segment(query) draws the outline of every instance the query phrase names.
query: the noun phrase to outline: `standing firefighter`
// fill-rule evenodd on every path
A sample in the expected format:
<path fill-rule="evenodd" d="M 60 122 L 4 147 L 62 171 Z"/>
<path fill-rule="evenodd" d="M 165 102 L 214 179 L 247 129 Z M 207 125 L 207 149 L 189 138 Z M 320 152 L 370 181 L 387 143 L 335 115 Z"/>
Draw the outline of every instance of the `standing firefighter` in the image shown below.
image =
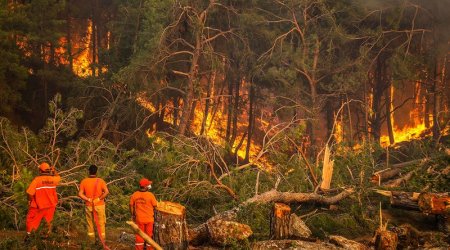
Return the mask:
<path fill-rule="evenodd" d="M 39 165 L 39 176 L 35 177 L 27 189 L 28 201 L 29 208 L 26 220 L 27 239 L 32 231 L 37 230 L 41 222 L 42 218 L 45 218 L 47 229 L 46 235 L 47 237 L 51 230 L 51 225 L 58 200 L 56 188 L 60 181 L 60 177 L 52 167 L 48 163 L 44 162 Z"/>
<path fill-rule="evenodd" d="M 149 192 L 152 182 L 145 178 L 144 178 L 139 181 L 140 189 L 133 194 L 130 199 L 130 210 L 133 220 L 143 232 L 152 237 L 153 233 L 154 215 L 154 209 L 157 205 L 157 201 L 153 193 Z M 145 249 L 146 244 L 143 238 L 136 233 L 135 249 L 138 250 Z M 147 249 L 153 249 L 148 244 Z"/>
<path fill-rule="evenodd" d="M 105 203 L 104 199 L 109 193 L 106 183 L 103 179 L 97 177 L 97 166 L 91 165 L 89 168 L 89 177 L 82 180 L 79 191 L 79 197 L 86 202 L 85 214 L 88 227 L 88 236 L 93 243 L 95 240 L 95 232 L 94 227 L 97 229 L 98 235 L 104 246 L 104 240 L 106 235 L 105 232 L 106 215 L 105 212 Z"/>

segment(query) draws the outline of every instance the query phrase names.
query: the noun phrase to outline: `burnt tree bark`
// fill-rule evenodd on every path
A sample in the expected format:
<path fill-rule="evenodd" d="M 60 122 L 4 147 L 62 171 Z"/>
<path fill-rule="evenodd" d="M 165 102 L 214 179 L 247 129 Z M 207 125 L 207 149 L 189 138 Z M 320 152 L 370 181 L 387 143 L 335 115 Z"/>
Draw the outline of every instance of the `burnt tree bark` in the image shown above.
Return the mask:
<path fill-rule="evenodd" d="M 395 250 L 397 249 L 398 241 L 398 237 L 396 233 L 383 229 L 379 229 L 376 231 L 375 238 L 375 249 L 378 250 Z"/>
<path fill-rule="evenodd" d="M 290 219 L 291 209 L 288 205 L 281 203 L 274 203 L 273 209 L 270 218 L 270 238 L 279 240 L 280 239 L 285 239 L 289 238 L 289 231 Z"/>
<path fill-rule="evenodd" d="M 251 144 L 251 140 L 253 135 L 254 130 L 255 116 L 254 108 L 255 104 L 255 91 L 252 83 L 250 83 L 249 103 L 249 115 L 248 119 L 249 119 L 247 135 L 247 141 L 245 158 L 244 162 L 249 162 Z"/>

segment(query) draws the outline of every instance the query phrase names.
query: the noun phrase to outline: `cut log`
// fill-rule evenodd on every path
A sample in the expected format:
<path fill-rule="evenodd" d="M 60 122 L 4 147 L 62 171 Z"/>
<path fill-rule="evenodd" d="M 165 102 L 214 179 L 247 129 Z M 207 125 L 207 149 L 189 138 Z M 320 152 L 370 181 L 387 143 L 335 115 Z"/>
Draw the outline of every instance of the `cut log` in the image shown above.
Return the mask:
<path fill-rule="evenodd" d="M 424 159 L 419 159 L 401 163 L 394 164 L 390 166 L 391 167 L 377 172 L 373 174 L 371 178 L 371 182 L 377 184 L 381 184 L 381 182 L 388 180 L 399 175 L 402 168 L 417 164 L 421 164 L 422 165 L 430 161 L 430 158 L 422 158 Z"/>
<path fill-rule="evenodd" d="M 158 202 L 158 206 L 155 211 L 154 237 L 155 241 L 159 243 L 164 249 L 188 249 L 188 232 L 185 213 L 185 208 L 181 205 L 176 203 L 168 202 Z"/>
<path fill-rule="evenodd" d="M 289 234 L 291 237 L 298 238 L 308 238 L 310 237 L 312 233 L 300 217 L 295 214 L 291 214 L 290 216 L 289 229 Z"/>
<path fill-rule="evenodd" d="M 279 240 L 280 239 L 286 239 L 290 237 L 289 233 L 290 217 L 291 209 L 288 205 L 281 203 L 274 203 L 274 204 L 270 219 L 270 238 Z"/>
<path fill-rule="evenodd" d="M 344 237 L 336 235 L 332 235 L 329 237 L 330 243 L 331 243 L 336 245 L 345 249 L 352 250 L 367 250 L 370 249 L 366 246 L 358 242 L 351 240 L 348 239 Z"/>
<path fill-rule="evenodd" d="M 392 191 L 392 195 L 390 201 L 392 207 L 397 207 L 405 209 L 414 210 L 419 210 L 417 199 L 420 193 L 408 192 Z"/>
<path fill-rule="evenodd" d="M 420 194 L 421 193 L 410 192 L 392 191 L 380 190 L 376 190 L 376 192 L 385 196 L 390 197 L 390 202 L 391 206 L 405 209 L 419 211 L 418 198 Z"/>
<path fill-rule="evenodd" d="M 146 234 L 140 229 L 139 228 L 133 221 L 127 221 L 126 223 L 130 225 L 135 233 L 139 234 L 145 241 L 146 242 L 152 246 L 157 250 L 163 250 L 159 244 L 154 241 L 151 237 Z"/>
<path fill-rule="evenodd" d="M 403 184 L 407 183 L 413 176 L 415 172 L 416 171 L 411 171 L 401 177 L 390 181 L 382 185 L 385 187 L 393 188 L 394 187 L 398 187 Z"/>
<path fill-rule="evenodd" d="M 375 238 L 375 250 L 395 250 L 397 249 L 398 241 L 398 237 L 396 233 L 386 230 L 379 229 L 376 231 Z"/>
<path fill-rule="evenodd" d="M 450 216 L 450 197 L 448 193 L 421 193 L 418 198 L 418 204 L 421 211 L 426 214 L 449 214 Z"/>
<path fill-rule="evenodd" d="M 247 225 L 232 221 L 216 220 L 212 221 L 207 221 L 207 228 L 209 236 L 211 243 L 222 246 L 226 246 L 230 244 L 235 243 L 238 241 L 244 240 L 251 236 L 253 233 L 250 227 Z"/>
<path fill-rule="evenodd" d="M 260 250 L 273 249 L 271 250 L 285 249 L 318 250 L 318 249 L 323 250 L 343 250 L 346 248 L 339 247 L 329 243 L 321 242 L 313 242 L 297 240 L 270 240 L 268 241 L 259 241 L 252 244 L 251 249 L 254 250 Z"/>
<path fill-rule="evenodd" d="M 393 169 L 387 169 L 374 173 L 371 178 L 371 182 L 375 184 L 379 184 L 384 181 L 392 178 L 400 174 L 400 170 L 399 168 L 395 168 Z"/>

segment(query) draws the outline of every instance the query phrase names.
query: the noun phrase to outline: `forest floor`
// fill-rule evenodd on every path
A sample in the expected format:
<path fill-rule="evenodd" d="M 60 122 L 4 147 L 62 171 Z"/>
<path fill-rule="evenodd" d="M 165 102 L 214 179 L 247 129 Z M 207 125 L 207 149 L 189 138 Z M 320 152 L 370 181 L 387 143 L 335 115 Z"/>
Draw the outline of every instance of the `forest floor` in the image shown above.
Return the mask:
<path fill-rule="evenodd" d="M 52 235 L 47 239 L 32 239 L 29 243 L 25 243 L 24 240 L 26 233 L 25 231 L 5 230 L 0 230 L 0 249 L 72 249 L 100 249 L 102 248 L 100 243 L 92 244 L 88 243 L 86 236 L 82 235 L 85 232 L 73 232 L 73 235 L 61 238 L 60 235 Z M 124 250 L 133 248 L 134 242 L 121 239 L 122 231 L 131 234 L 131 230 L 122 228 L 108 228 L 106 240 L 106 245 L 112 250 Z"/>

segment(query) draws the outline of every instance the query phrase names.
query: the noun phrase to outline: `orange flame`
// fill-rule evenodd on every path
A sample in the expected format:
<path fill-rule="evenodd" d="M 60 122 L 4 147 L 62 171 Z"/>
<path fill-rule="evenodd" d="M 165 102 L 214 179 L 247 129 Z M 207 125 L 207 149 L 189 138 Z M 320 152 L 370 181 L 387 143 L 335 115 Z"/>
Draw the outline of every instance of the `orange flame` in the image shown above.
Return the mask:
<path fill-rule="evenodd" d="M 92 20 L 89 19 L 88 22 L 85 39 L 84 40 L 81 44 L 78 44 L 80 53 L 76 56 L 74 56 L 73 61 L 73 73 L 80 77 L 86 77 L 92 75 L 92 69 L 90 66 L 92 62 L 92 60 L 90 54 L 90 47 L 92 36 Z"/>
<path fill-rule="evenodd" d="M 403 127 L 398 127 L 394 122 L 395 117 L 392 112 L 391 120 L 392 120 L 394 139 L 395 143 L 397 143 L 414 139 L 421 138 L 426 132 L 427 128 L 424 121 L 421 117 L 423 110 L 421 110 L 421 93 L 420 83 L 416 81 L 414 97 L 414 102 L 412 108 L 409 113 L 409 120 L 408 124 Z M 380 141 L 382 146 L 386 146 L 390 145 L 389 136 L 384 134 L 380 139 Z M 392 86 L 391 91 L 391 95 L 394 99 L 394 89 Z M 391 111 L 393 108 L 391 106 Z"/>

